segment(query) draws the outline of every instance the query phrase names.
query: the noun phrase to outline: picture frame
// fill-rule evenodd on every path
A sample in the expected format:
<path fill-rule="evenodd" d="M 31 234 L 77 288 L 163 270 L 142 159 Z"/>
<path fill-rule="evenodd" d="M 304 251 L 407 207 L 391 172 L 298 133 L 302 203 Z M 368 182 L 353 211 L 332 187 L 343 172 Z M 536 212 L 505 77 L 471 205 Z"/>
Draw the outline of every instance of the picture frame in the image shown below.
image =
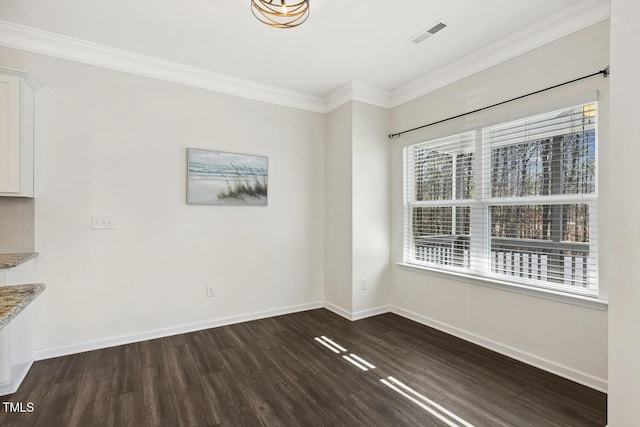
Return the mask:
<path fill-rule="evenodd" d="M 187 205 L 220 205 L 267 206 L 268 202 L 268 157 L 264 156 L 191 148 L 187 148 Z"/>

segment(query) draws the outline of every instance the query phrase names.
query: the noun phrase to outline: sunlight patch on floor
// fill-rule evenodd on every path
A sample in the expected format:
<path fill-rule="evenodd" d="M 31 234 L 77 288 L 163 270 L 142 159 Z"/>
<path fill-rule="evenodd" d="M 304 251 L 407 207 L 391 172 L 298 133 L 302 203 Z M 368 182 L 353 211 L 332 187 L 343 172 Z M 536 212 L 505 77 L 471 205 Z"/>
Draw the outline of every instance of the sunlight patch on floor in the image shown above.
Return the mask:
<path fill-rule="evenodd" d="M 379 381 L 402 396 L 414 403 L 451 427 L 474 427 L 474 426 L 449 410 L 425 396 L 421 394 L 392 376 L 379 379 Z M 368 371 L 377 367 L 374 364 L 351 352 L 349 355 L 343 354 L 341 357 L 362 371 Z M 333 340 L 323 335 L 313 339 L 336 354 L 346 353 L 347 349 L 337 343 Z"/>
<path fill-rule="evenodd" d="M 329 349 L 333 352 L 337 354 L 340 354 L 340 350 L 336 349 L 338 348 L 333 347 L 320 338 L 319 337 L 315 337 L 314 340 L 318 342 L 325 347 Z"/>
<path fill-rule="evenodd" d="M 474 426 L 458 416 L 427 397 L 419 393 L 390 375 L 387 379 L 381 379 L 380 381 L 387 386 L 418 405 L 451 427 L 458 427 L 463 426 L 468 427 L 472 427 Z"/>
<path fill-rule="evenodd" d="M 368 369 L 367 367 L 361 364 L 349 356 L 347 355 L 343 355 L 342 357 L 346 360 L 348 361 L 355 366 L 364 371 L 367 371 Z"/>

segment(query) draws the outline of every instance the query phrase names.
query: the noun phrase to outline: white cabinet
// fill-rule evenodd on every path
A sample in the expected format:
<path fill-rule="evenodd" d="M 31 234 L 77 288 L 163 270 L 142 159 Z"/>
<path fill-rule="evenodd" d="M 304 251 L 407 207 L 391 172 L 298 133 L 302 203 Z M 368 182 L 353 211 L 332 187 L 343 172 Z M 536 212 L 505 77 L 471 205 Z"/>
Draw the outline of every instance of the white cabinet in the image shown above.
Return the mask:
<path fill-rule="evenodd" d="M 27 197 L 34 197 L 34 192 L 34 87 L 28 74 L 6 69 L 0 68 L 0 196 Z"/>
<path fill-rule="evenodd" d="M 33 342 L 32 307 L 28 306 L 0 330 L 0 397 L 14 393 L 18 388 L 27 374 L 34 359 Z M 35 275 L 35 260 L 31 259 L 15 267 L 0 270 L 0 286 L 25 284 L 34 283 Z"/>
<path fill-rule="evenodd" d="M 0 391 L 11 382 L 10 348 L 8 342 L 8 335 L 5 329 L 0 330 Z"/>
<path fill-rule="evenodd" d="M 21 312 L 7 325 L 0 332 L 0 396 L 3 396 L 15 393 L 26 376 L 33 362 L 32 319 L 31 307 L 29 306 Z"/>

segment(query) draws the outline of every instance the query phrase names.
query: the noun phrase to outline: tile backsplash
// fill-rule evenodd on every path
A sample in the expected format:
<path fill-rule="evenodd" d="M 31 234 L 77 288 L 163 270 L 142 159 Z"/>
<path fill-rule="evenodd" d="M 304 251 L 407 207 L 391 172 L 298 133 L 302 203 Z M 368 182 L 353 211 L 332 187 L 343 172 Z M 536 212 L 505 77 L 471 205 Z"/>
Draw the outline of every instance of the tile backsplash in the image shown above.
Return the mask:
<path fill-rule="evenodd" d="M 35 248 L 35 200 L 31 198 L 0 197 L 0 253 L 14 253 L 33 252 Z"/>

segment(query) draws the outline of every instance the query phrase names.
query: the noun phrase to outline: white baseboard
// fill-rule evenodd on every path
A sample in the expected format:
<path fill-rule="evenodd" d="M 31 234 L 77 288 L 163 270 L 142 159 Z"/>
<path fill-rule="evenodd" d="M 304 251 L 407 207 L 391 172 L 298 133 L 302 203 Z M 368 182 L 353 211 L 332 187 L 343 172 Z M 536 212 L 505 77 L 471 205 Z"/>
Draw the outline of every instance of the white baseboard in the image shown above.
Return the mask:
<path fill-rule="evenodd" d="M 391 306 L 390 311 L 395 314 L 417 322 L 470 342 L 520 361 L 578 383 L 602 392 L 607 393 L 608 384 L 607 380 L 595 377 L 591 375 L 537 356 L 469 332 L 399 307 Z"/>
<path fill-rule="evenodd" d="M 386 305 L 384 306 L 377 307 L 369 309 L 353 312 L 351 316 L 351 320 L 358 320 L 383 314 L 390 312 L 390 306 Z"/>
<path fill-rule="evenodd" d="M 382 306 L 355 312 L 352 312 L 336 305 L 326 302 L 325 302 L 323 307 L 349 320 L 354 321 L 390 312 L 390 306 Z"/>
<path fill-rule="evenodd" d="M 20 370 L 17 374 L 12 370 L 11 374 L 12 378 L 10 382 L 0 385 L 0 396 L 3 396 L 13 394 L 17 391 L 20 386 L 28 373 L 34 361 L 32 360 L 23 366 L 19 368 Z"/>
<path fill-rule="evenodd" d="M 352 313 L 349 311 L 343 308 L 333 304 L 326 302 L 324 302 L 324 308 L 325 308 L 334 313 L 349 320 L 353 320 L 352 317 Z"/>
<path fill-rule="evenodd" d="M 111 347 L 186 333 L 244 322 L 320 308 L 324 307 L 323 302 L 316 302 L 262 311 L 223 318 L 207 320 L 207 321 L 185 324 L 173 327 L 154 330 L 128 335 L 103 339 L 76 344 L 44 349 L 39 349 L 35 351 L 35 360 L 41 360 Z"/>

